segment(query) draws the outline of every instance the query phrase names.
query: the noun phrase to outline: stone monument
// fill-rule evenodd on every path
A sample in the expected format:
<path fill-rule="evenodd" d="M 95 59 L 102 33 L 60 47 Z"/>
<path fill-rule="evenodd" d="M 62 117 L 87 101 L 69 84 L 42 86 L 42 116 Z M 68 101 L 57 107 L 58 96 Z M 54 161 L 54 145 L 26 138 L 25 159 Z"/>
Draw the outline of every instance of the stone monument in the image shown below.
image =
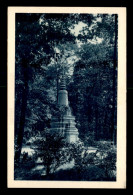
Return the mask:
<path fill-rule="evenodd" d="M 58 134 L 59 133 L 64 136 L 64 137 L 68 143 L 74 142 L 74 143 L 79 140 L 78 135 L 79 135 L 78 130 L 75 126 L 76 124 L 75 122 L 75 118 L 72 114 L 71 109 L 68 102 L 68 93 L 66 89 L 65 76 L 63 73 L 62 78 L 60 84 L 60 85 L 58 93 L 58 105 L 60 106 L 64 106 L 66 108 L 64 112 L 61 117 L 55 116 L 54 115 L 51 119 L 51 127 L 50 131 Z"/>

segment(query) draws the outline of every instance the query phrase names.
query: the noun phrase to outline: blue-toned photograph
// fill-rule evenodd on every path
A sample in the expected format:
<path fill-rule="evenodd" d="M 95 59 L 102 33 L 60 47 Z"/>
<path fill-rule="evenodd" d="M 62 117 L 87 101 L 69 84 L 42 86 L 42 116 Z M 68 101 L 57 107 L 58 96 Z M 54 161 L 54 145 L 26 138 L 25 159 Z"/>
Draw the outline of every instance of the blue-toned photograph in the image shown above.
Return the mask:
<path fill-rule="evenodd" d="M 28 180 L 32 181 L 36 180 L 53 181 L 116 181 L 117 169 L 116 165 L 117 161 L 117 101 L 118 47 L 118 14 L 87 14 L 71 13 L 67 14 L 47 13 L 15 13 L 15 114 L 14 161 L 14 180 Z"/>

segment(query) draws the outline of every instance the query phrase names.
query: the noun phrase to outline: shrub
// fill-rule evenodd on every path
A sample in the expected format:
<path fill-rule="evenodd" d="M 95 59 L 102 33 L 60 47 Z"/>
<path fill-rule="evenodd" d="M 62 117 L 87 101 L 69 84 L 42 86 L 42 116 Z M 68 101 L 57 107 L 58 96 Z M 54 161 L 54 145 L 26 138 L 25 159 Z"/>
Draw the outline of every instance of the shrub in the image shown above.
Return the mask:
<path fill-rule="evenodd" d="M 116 148 L 111 142 L 107 142 L 103 141 L 105 142 L 98 142 L 97 147 L 98 148 L 96 152 L 96 156 L 97 158 L 95 159 L 95 163 L 98 167 L 102 168 L 104 172 L 106 177 L 108 178 L 112 177 L 112 178 L 116 176 L 114 173 L 116 172 Z"/>
<path fill-rule="evenodd" d="M 113 143 L 107 142 L 97 142 L 97 147 L 96 152 L 91 152 L 91 154 L 88 150 L 88 147 L 85 147 L 84 144 L 79 142 L 80 143 L 72 144 L 71 145 L 71 155 L 74 160 L 75 164 L 75 168 L 77 171 L 79 179 L 82 180 L 89 179 L 89 176 L 86 175 L 91 173 L 90 172 L 89 170 L 95 170 L 94 176 L 95 174 L 94 180 L 100 179 L 99 180 L 101 181 L 102 180 L 113 180 L 115 179 L 116 165 L 116 149 L 114 145 L 111 144 Z M 96 172 L 97 170 L 97 174 Z"/>
<path fill-rule="evenodd" d="M 67 143 L 65 143 L 64 137 L 60 136 L 62 135 L 51 134 L 47 133 L 45 137 L 46 138 L 43 138 L 39 139 L 34 142 L 35 148 L 35 153 L 37 157 L 41 159 L 44 166 L 46 170 L 46 174 L 48 175 L 53 172 L 55 172 L 56 169 L 63 164 L 70 161 L 68 147 L 67 148 Z"/>

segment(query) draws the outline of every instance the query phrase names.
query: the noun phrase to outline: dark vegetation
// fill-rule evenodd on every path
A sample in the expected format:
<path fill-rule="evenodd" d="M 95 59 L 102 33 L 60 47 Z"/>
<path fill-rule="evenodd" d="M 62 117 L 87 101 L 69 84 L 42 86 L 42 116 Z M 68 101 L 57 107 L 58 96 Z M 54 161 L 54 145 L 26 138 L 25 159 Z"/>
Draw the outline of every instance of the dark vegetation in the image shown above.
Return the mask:
<path fill-rule="evenodd" d="M 27 179 L 50 179 L 79 180 L 114 180 L 115 176 L 111 176 L 111 170 L 115 170 L 116 154 L 115 148 L 116 148 L 116 122 L 117 78 L 117 15 L 99 14 L 95 15 L 87 14 L 16 14 L 16 37 L 15 92 L 15 178 Z M 50 141 L 52 137 L 47 137 L 46 133 L 50 126 L 51 116 L 54 114 L 59 114 L 59 109 L 57 104 L 58 90 L 62 69 L 63 66 L 66 76 L 66 80 L 70 103 L 73 113 L 76 118 L 76 123 L 79 133 L 79 137 L 84 145 L 84 152 L 87 146 L 93 146 L 97 148 L 97 152 L 87 155 L 86 158 L 81 157 L 81 152 L 79 146 L 67 146 L 66 153 L 71 151 L 70 159 L 66 159 L 63 153 L 61 153 L 61 149 L 66 143 L 59 136 L 55 142 Z M 71 160 L 75 159 L 75 166 L 69 170 L 61 170 L 57 172 L 50 173 L 50 166 L 58 165 L 54 169 L 58 167 L 62 164 Z M 35 162 L 37 157 L 42 158 L 43 164 L 47 170 L 47 176 L 41 176 L 40 170 L 32 172 L 32 168 L 36 166 Z M 21 155 L 22 146 L 28 145 L 32 147 L 36 144 L 35 154 L 31 157 L 26 154 Z M 81 24 L 80 22 L 84 23 L 84 26 L 78 35 L 74 35 L 70 29 L 74 29 L 75 25 Z M 105 155 L 104 158 L 93 157 L 100 151 L 100 156 Z M 48 155 L 49 148 L 51 148 L 51 156 Z M 84 158 L 86 162 L 79 164 Z M 55 150 L 54 144 L 58 145 Z M 34 141 L 32 139 L 40 137 Z M 79 47 L 78 41 L 81 45 Z"/>
<path fill-rule="evenodd" d="M 70 144 L 66 143 L 60 136 L 47 135 L 47 140 L 42 139 L 36 140 L 32 146 L 36 152 L 31 156 L 28 155 L 28 153 L 23 153 L 19 165 L 17 162 L 15 165 L 15 179 L 20 180 L 56 180 L 89 181 L 116 181 L 116 150 L 115 146 L 111 143 L 107 142 L 98 142 L 95 151 L 89 151 L 87 147 L 81 142 L 74 144 L 75 143 Z M 62 168 L 61 165 L 67 165 L 74 162 L 73 166 L 69 168 L 69 166 L 65 169 Z M 36 162 L 39 157 L 42 160 L 40 164 Z M 36 169 L 36 166 L 40 166 L 44 165 L 42 169 Z M 58 171 L 57 168 L 61 168 Z M 45 171 L 45 174 L 42 173 Z"/>

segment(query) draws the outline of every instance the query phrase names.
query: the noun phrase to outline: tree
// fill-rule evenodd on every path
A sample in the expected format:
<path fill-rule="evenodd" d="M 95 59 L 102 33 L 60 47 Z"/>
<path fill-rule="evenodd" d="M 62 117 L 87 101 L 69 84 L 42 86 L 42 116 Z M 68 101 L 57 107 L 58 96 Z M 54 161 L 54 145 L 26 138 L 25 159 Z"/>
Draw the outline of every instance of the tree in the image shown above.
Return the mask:
<path fill-rule="evenodd" d="M 96 35 L 104 39 L 104 42 L 107 46 L 112 48 L 113 50 L 113 83 L 112 87 L 113 93 L 113 100 L 112 117 L 111 121 L 112 123 L 112 139 L 114 140 L 114 144 L 116 144 L 116 117 L 117 97 L 117 72 L 118 56 L 117 47 L 118 47 L 117 43 L 118 37 L 118 15 L 116 14 L 110 14 L 112 15 L 107 14 L 103 14 L 101 15 L 97 15 L 101 18 L 101 22 L 98 22 L 97 25 Z"/>
<path fill-rule="evenodd" d="M 113 94 L 111 87 L 113 86 L 112 82 L 113 68 L 113 60 L 114 29 L 116 29 L 114 25 L 114 15 L 99 15 L 95 16 L 91 14 L 16 14 L 16 71 L 15 98 L 16 105 L 15 136 L 19 151 L 17 158 L 19 160 L 23 139 L 27 140 L 33 134 L 50 127 L 50 123 L 51 115 L 56 112 L 56 105 L 58 97 L 58 87 L 60 80 L 60 76 L 63 65 L 65 70 L 67 83 L 67 87 L 69 94 L 69 98 L 75 117 L 76 115 L 77 126 L 80 132 L 80 136 L 84 139 L 88 132 L 88 129 L 92 131 L 98 132 L 96 137 L 110 139 L 110 135 L 108 136 L 110 129 L 110 119 L 113 113 L 114 109 L 111 108 L 112 104 L 111 98 Z M 72 32 L 75 26 L 81 24 L 85 25 L 78 35 L 74 35 Z M 55 54 L 59 53 L 59 60 L 56 62 Z M 101 44 L 98 43 L 97 38 L 102 40 Z M 77 42 L 78 40 L 81 44 L 80 48 Z M 102 20 L 98 20 L 99 17 Z M 29 136 L 26 138 L 26 134 Z"/>
<path fill-rule="evenodd" d="M 88 133 L 93 132 L 98 139 L 100 138 L 107 139 L 111 138 L 110 135 L 111 128 L 109 123 L 108 116 L 110 119 L 112 112 L 112 104 L 111 100 L 113 96 L 112 84 L 113 76 L 113 69 L 112 65 L 113 57 L 112 50 L 107 48 L 104 44 L 90 44 L 92 43 L 81 46 L 79 53 L 81 59 L 82 56 L 82 62 L 81 60 L 76 63 L 74 68 L 73 79 L 69 86 L 69 96 L 71 104 L 75 114 L 80 134 L 82 137 L 84 139 Z M 108 110 L 108 115 L 104 117 L 105 110 Z M 101 137 L 103 133 L 104 137 Z"/>
<path fill-rule="evenodd" d="M 27 114 L 28 106 L 32 104 L 26 104 L 31 100 L 30 97 L 31 87 L 36 77 L 35 75 L 41 73 L 42 77 L 46 72 L 47 66 L 50 62 L 55 52 L 54 49 L 56 44 L 66 41 L 74 41 L 74 36 L 70 32 L 69 28 L 67 27 L 71 24 L 64 22 L 68 20 L 66 16 L 61 14 L 57 15 L 41 14 L 16 14 L 16 56 L 15 54 L 16 60 L 16 70 L 15 75 L 17 80 L 16 81 L 16 112 L 16 126 L 15 135 L 17 144 L 17 148 L 15 158 L 18 162 L 20 157 L 23 140 L 24 129 L 26 124 L 25 121 Z M 48 78 L 47 79 L 43 81 L 46 82 Z M 21 92 L 19 91 L 21 88 Z"/>
<path fill-rule="evenodd" d="M 117 140 L 113 138 L 116 133 L 116 101 L 117 93 L 116 95 L 117 87 L 117 78 L 116 80 L 117 74 L 117 15 L 100 14 L 95 17 L 90 27 L 92 27 L 90 31 L 88 27 L 84 28 L 80 33 L 80 41 L 82 44 L 76 52 L 79 59 L 75 64 L 74 68 L 73 79 L 70 83 L 69 87 L 70 93 L 69 93 L 71 105 L 74 111 L 75 117 L 76 115 L 77 125 L 80 135 L 84 140 L 84 135 L 87 135 L 87 132 L 90 131 L 95 134 L 95 139 L 110 139 Z M 89 31 L 93 32 L 93 38 L 89 40 L 86 36 Z"/>
<path fill-rule="evenodd" d="M 15 54 L 16 60 L 16 68 L 18 65 L 19 69 L 17 67 L 16 70 L 15 75 L 17 79 L 18 70 L 19 72 L 20 70 L 19 76 L 21 74 L 22 76 L 18 79 L 23 79 L 21 80 L 15 80 L 17 81 L 16 85 L 16 89 L 18 88 L 19 88 L 19 83 L 21 83 L 22 88 L 22 96 L 20 104 L 20 122 L 17 132 L 16 130 L 17 142 L 17 149 L 15 154 L 15 158 L 18 162 L 20 158 L 20 157 L 23 139 L 23 137 L 25 122 L 26 112 L 28 95 L 29 87 L 29 80 L 32 80 L 32 74 L 31 67 L 34 66 L 32 62 L 34 58 L 33 52 L 34 52 L 36 45 L 37 38 L 36 40 L 36 33 L 38 30 L 39 26 L 36 20 L 40 19 L 38 15 L 34 15 L 34 17 L 32 17 L 30 18 L 28 14 L 22 14 L 21 16 L 17 13 L 16 18 L 16 56 Z M 28 25 L 29 20 L 32 24 L 33 25 Z M 16 111 L 16 116 L 17 114 L 17 109 Z M 16 90 L 16 94 L 18 91 Z M 34 44 L 33 42 L 34 39 Z M 33 30 L 34 28 L 34 32 Z M 32 30 L 32 34 L 31 32 Z M 18 83 L 18 87 L 17 86 Z"/>

